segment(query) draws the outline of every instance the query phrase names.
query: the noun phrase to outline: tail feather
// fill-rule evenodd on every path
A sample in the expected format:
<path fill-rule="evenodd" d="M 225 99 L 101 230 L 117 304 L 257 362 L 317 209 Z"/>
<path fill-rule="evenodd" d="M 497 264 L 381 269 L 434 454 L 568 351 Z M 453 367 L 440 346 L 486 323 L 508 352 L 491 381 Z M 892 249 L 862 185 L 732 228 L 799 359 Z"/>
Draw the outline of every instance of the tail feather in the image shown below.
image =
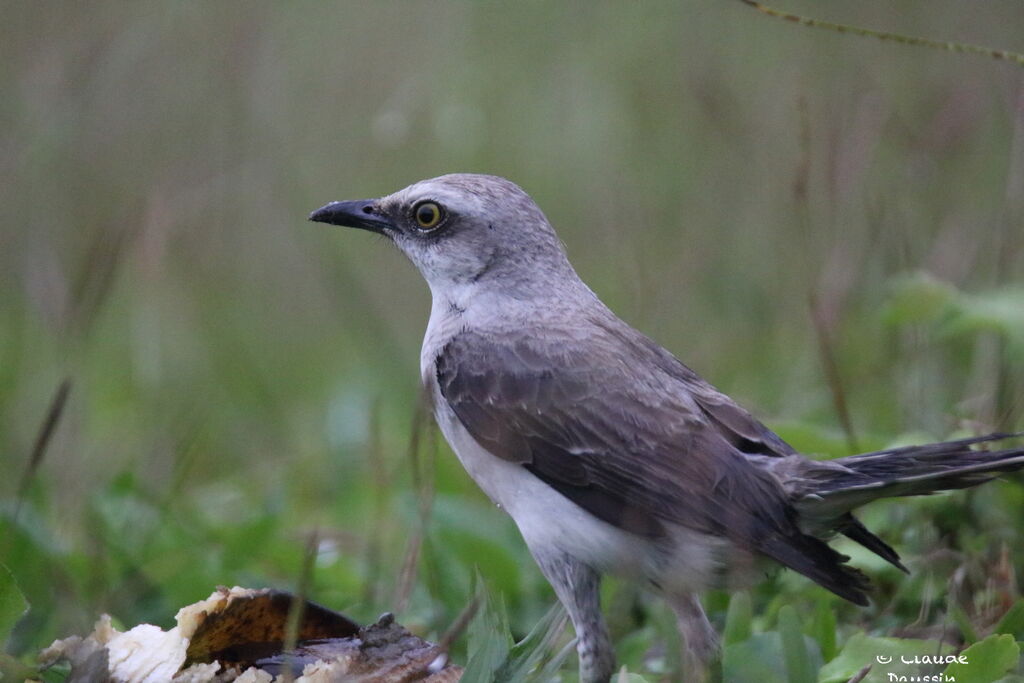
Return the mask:
<path fill-rule="evenodd" d="M 1024 468 L 1024 447 L 993 451 L 971 449 L 974 445 L 1020 437 L 1022 434 L 993 434 L 985 436 L 918 446 L 903 447 L 841 458 L 832 462 L 851 471 L 847 476 L 840 475 L 822 485 L 815 493 L 823 498 L 845 496 L 868 501 L 883 497 L 923 495 L 946 490 L 965 488 L 986 482 L 1001 474 Z"/>
<path fill-rule="evenodd" d="M 965 464 L 994 464 L 1009 457 L 1024 455 L 1024 448 L 1007 449 L 998 451 L 972 450 L 970 446 L 1024 437 L 1024 432 L 1018 433 L 995 433 L 987 435 L 922 445 L 905 446 L 841 458 L 835 461 L 863 473 L 876 473 L 881 474 L 892 473 L 901 474 L 903 469 L 910 465 L 917 464 L 916 469 L 927 469 L 929 466 L 942 469 L 957 468 Z"/>
<path fill-rule="evenodd" d="M 850 514 L 852 510 L 878 498 L 923 495 L 941 491 L 971 487 L 991 480 L 1002 474 L 1024 469 L 1024 448 L 1020 447 L 990 451 L 973 449 L 975 445 L 1024 437 L 1024 433 L 996 434 L 925 445 L 903 447 L 808 464 L 786 482 L 805 527 L 812 533 L 819 534 L 837 530 L 906 572 L 895 551 L 867 529 Z"/>
<path fill-rule="evenodd" d="M 879 556 L 905 573 L 909 573 L 908 569 L 903 565 L 897 552 L 880 538 L 867 529 L 859 520 L 848 514 L 848 519 L 838 529 L 841 533 Z"/>

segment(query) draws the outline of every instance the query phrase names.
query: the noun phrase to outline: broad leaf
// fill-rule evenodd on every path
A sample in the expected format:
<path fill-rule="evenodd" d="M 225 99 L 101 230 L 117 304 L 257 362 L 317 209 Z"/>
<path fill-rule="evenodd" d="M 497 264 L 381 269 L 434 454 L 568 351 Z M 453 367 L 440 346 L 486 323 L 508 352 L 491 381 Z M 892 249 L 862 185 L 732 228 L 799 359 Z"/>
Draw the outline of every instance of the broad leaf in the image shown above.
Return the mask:
<path fill-rule="evenodd" d="M 1020 650 L 1013 636 L 1008 634 L 994 634 L 962 651 L 958 659 L 962 660 L 950 664 L 944 672 L 948 680 L 955 680 L 959 683 L 991 683 L 1001 678 L 1016 666 L 1020 657 Z"/>
<path fill-rule="evenodd" d="M 921 664 L 921 658 L 950 654 L 953 649 L 950 645 L 931 640 L 888 638 L 873 637 L 860 633 L 853 636 L 846 642 L 838 656 L 821 669 L 818 678 L 818 683 L 844 683 L 868 665 L 872 667 L 866 681 L 876 681 L 895 680 L 890 676 L 919 676 L 937 669 L 942 665 Z"/>

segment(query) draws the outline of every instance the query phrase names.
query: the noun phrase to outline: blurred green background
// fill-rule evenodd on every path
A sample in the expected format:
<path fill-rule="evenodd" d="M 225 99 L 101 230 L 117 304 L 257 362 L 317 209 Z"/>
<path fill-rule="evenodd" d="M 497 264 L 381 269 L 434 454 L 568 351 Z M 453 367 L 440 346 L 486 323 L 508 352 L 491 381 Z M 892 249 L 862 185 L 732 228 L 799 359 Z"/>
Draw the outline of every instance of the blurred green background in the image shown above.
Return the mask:
<path fill-rule="evenodd" d="M 425 636 L 437 638 L 469 600 L 475 566 L 509 608 L 513 632 L 521 636 L 554 600 L 509 521 L 489 504 L 431 431 L 410 447 L 418 390 L 418 354 L 430 296 L 414 269 L 379 239 L 305 222 L 307 213 L 330 200 L 381 196 L 422 178 L 457 171 L 494 173 L 514 180 L 535 198 L 558 229 L 580 274 L 612 308 L 808 452 L 831 456 L 898 442 L 1024 426 L 1024 70 L 1012 64 L 834 34 L 767 18 L 735 0 L 679 2 L 5 3 L 0 27 L 0 412 L 0 556 L 33 606 L 7 647 L 18 655 L 88 628 L 103 610 L 128 625 L 147 620 L 167 627 L 178 607 L 207 596 L 217 584 L 294 587 L 310 531 L 321 538 L 311 597 L 363 621 L 389 610 Z M 1010 573 L 1024 558 L 1024 492 L 1018 478 L 971 493 L 875 505 L 864 518 L 902 551 L 915 575 L 908 579 L 851 549 L 878 584 L 876 605 L 865 611 L 842 605 L 802 578 L 783 574 L 754 591 L 755 613 L 771 616 L 780 604 L 834 605 L 842 628 L 888 634 L 945 625 L 954 602 L 978 625 L 1018 595 L 1012 579 L 990 570 L 1004 548 Z M 886 29 L 1024 51 L 1024 6 L 1018 0 L 778 1 L 788 10 Z M 659 607 L 612 583 L 607 602 L 624 661 L 649 672 L 668 620 Z M 73 383 L 64 413 L 37 469 L 28 460 L 57 387 L 65 376 Z M 711 596 L 712 618 L 721 624 L 727 599 Z"/>

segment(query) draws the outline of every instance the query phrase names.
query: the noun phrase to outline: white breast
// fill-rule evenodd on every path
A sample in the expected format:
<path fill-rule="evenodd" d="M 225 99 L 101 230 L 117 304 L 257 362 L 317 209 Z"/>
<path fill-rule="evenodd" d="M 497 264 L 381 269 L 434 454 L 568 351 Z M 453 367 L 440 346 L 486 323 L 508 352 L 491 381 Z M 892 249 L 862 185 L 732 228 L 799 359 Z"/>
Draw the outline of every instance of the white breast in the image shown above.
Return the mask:
<path fill-rule="evenodd" d="M 554 546 L 600 569 L 620 574 L 645 575 L 643 564 L 646 540 L 620 530 L 594 517 L 550 487 L 521 466 L 493 455 L 482 448 L 461 424 L 441 395 L 434 380 L 431 387 L 435 394 L 435 416 L 443 434 L 467 472 L 493 502 L 510 514 L 530 548 Z"/>

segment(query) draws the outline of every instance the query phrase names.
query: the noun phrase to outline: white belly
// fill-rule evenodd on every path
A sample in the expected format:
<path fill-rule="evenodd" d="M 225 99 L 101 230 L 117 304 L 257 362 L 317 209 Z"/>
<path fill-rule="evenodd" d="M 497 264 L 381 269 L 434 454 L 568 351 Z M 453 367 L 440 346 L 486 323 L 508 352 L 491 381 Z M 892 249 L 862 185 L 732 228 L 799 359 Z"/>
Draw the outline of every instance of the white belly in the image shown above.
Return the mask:
<path fill-rule="evenodd" d="M 484 450 L 464 428 L 439 392 L 435 381 L 430 383 L 435 397 L 435 416 L 443 434 L 467 472 L 494 503 L 505 510 L 514 520 L 528 546 L 535 555 L 551 548 L 567 553 L 601 572 L 636 579 L 648 580 L 665 589 L 677 592 L 701 591 L 716 583 L 722 541 L 681 527 L 672 528 L 668 539 L 658 541 L 626 532 L 595 517 L 553 489 L 522 466 L 500 458 Z"/>

